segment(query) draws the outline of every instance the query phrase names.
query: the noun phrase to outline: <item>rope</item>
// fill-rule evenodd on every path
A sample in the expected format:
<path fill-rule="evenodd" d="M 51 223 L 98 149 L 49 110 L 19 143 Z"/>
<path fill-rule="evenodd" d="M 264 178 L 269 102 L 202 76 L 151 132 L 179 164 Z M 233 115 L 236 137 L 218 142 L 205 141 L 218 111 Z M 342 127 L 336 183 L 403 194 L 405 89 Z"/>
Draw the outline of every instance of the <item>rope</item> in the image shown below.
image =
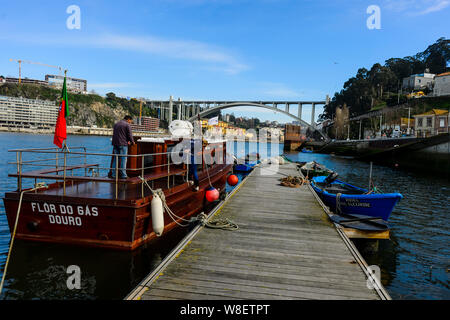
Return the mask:
<path fill-rule="evenodd" d="M 0 285 L 0 295 L 2 292 L 4 283 L 6 276 L 8 266 L 10 259 L 11 254 L 17 229 L 19 218 L 22 202 L 23 198 L 23 194 L 26 192 L 30 192 L 43 188 L 48 188 L 48 186 L 43 182 L 39 183 L 37 183 L 33 189 L 23 190 L 20 195 L 18 209 L 16 215 L 16 217 L 13 231 L 9 248 L 9 250 L 5 264 L 4 270 L 2 278 Z"/>
<path fill-rule="evenodd" d="M 209 183 L 210 187 L 213 188 L 210 178 L 209 172 L 208 165 L 206 162 L 205 156 L 203 152 L 202 154 L 202 157 L 205 164 L 205 166 L 206 170 Z"/>
<path fill-rule="evenodd" d="M 152 193 L 153 196 L 157 196 L 161 199 L 163 206 L 165 210 L 168 214 L 171 219 L 178 225 L 184 227 L 188 227 L 191 220 L 187 220 L 183 218 L 178 216 L 171 210 L 167 204 L 164 192 L 163 193 L 162 189 L 153 190 L 147 182 L 143 177 L 139 176 L 140 179 L 142 180 Z M 175 218 L 179 218 L 178 219 L 189 223 L 186 224 L 182 224 L 178 222 Z"/>
<path fill-rule="evenodd" d="M 200 222 L 203 226 L 214 229 L 218 229 L 234 231 L 239 229 L 239 227 L 236 223 L 231 220 L 227 218 L 221 219 L 217 219 L 209 222 L 207 217 L 203 212 L 196 217 L 196 220 Z"/>
<path fill-rule="evenodd" d="M 163 204 L 164 209 L 168 214 L 171 219 L 178 225 L 182 227 L 188 227 L 190 224 L 198 221 L 204 226 L 215 229 L 231 230 L 235 230 L 239 229 L 238 225 L 232 221 L 228 219 L 221 219 L 217 220 L 209 221 L 206 215 L 202 211 L 197 217 L 192 217 L 188 220 L 178 216 L 171 210 L 167 204 L 164 193 L 161 189 L 153 190 L 149 185 L 146 180 L 141 177 L 139 177 L 146 185 L 150 190 L 154 196 L 158 196 L 161 200 Z M 179 223 L 175 218 L 177 218 L 188 223 L 184 224 Z"/>
<path fill-rule="evenodd" d="M 303 186 L 304 184 L 308 184 L 309 182 L 307 179 L 299 176 L 288 176 L 288 177 L 280 179 L 281 183 L 279 183 L 283 186 L 294 188 L 298 188 Z"/>

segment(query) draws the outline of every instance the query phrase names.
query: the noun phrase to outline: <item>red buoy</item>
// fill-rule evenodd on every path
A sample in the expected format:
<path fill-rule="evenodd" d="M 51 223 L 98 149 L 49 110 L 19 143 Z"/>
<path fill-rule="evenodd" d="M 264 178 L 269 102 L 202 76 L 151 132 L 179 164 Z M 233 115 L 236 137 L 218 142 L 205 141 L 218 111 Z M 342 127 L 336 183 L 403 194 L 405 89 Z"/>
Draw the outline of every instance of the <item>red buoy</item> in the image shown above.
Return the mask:
<path fill-rule="evenodd" d="M 231 175 L 229 175 L 227 179 L 227 183 L 231 186 L 234 186 L 238 184 L 239 180 L 237 176 L 233 174 Z"/>
<path fill-rule="evenodd" d="M 206 197 L 207 201 L 212 202 L 218 200 L 220 195 L 218 190 L 214 188 L 212 188 L 206 191 Z"/>

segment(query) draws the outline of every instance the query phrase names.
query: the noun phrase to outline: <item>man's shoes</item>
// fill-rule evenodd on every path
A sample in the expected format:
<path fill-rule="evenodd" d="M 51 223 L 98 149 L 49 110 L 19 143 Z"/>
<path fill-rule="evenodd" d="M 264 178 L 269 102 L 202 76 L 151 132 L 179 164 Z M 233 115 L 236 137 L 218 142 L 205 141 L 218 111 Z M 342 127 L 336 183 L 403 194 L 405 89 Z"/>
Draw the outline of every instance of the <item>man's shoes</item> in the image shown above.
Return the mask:
<path fill-rule="evenodd" d="M 119 178 L 121 179 L 128 179 L 128 176 L 123 176 L 121 177 Z"/>
<path fill-rule="evenodd" d="M 108 178 L 114 179 L 115 178 L 112 174 L 112 172 L 108 172 L 108 176 L 107 174 Z"/>
<path fill-rule="evenodd" d="M 198 192 L 199 190 L 199 186 L 196 186 L 192 189 L 194 189 L 194 191 Z"/>

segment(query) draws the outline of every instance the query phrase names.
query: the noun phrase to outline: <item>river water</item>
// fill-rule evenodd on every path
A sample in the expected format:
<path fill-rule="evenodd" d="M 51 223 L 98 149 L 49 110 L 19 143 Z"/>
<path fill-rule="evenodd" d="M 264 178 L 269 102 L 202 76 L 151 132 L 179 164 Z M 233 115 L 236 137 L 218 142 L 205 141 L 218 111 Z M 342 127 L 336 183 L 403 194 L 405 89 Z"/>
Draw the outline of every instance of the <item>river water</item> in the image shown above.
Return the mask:
<path fill-rule="evenodd" d="M 448 212 L 450 192 L 450 182 L 446 179 L 418 173 L 412 173 L 374 165 L 373 174 L 376 185 L 386 192 L 401 192 L 405 198 L 395 207 L 390 219 L 392 239 L 380 241 L 378 253 L 363 254 L 369 265 L 378 265 L 382 273 L 382 283 L 394 299 L 450 299 L 449 277 L 450 273 L 449 237 L 450 231 Z M 63 245 L 34 243 L 16 240 L 8 268 L 4 291 L 0 299 L 122 299 L 149 273 L 156 267 L 189 230 L 171 233 L 152 243 L 130 253 Z M 6 177 L 9 172 L 15 172 L 15 167 L 7 163 L 15 161 L 15 154 L 6 152 L 12 148 L 51 147 L 53 136 L 12 133 L 0 133 L 0 180 L 0 195 L 16 188 L 16 179 Z M 338 172 L 341 179 L 363 187 L 368 184 L 369 164 L 352 160 L 328 155 L 305 153 L 290 153 L 286 156 L 293 161 L 308 161 L 315 160 Z M 69 136 L 70 146 L 86 146 L 89 152 L 110 153 L 110 138 L 93 136 Z M 10 234 L 5 215 L 3 201 L 0 207 L 0 269 L 2 273 L 9 247 Z M 78 265 L 82 273 L 81 290 L 68 290 L 66 283 L 68 276 L 66 268 L 71 265 Z M 256 150 L 256 144 L 235 143 L 234 150 L 239 156 Z M 272 154 L 279 153 L 283 145 L 276 145 Z"/>

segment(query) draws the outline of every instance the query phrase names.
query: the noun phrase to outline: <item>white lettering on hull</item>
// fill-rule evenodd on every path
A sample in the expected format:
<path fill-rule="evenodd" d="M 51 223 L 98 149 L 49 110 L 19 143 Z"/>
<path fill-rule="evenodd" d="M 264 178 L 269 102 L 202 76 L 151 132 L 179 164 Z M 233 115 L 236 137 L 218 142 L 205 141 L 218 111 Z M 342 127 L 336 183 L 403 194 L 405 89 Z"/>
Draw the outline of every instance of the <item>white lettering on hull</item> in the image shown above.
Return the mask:
<path fill-rule="evenodd" d="M 99 217 L 98 208 L 86 205 L 87 206 L 82 205 L 74 206 L 61 204 L 57 205 L 49 203 L 45 203 L 31 202 L 31 208 L 33 213 L 42 214 L 47 214 L 49 219 L 49 223 L 52 224 L 72 226 L 82 226 L 82 217 Z"/>

